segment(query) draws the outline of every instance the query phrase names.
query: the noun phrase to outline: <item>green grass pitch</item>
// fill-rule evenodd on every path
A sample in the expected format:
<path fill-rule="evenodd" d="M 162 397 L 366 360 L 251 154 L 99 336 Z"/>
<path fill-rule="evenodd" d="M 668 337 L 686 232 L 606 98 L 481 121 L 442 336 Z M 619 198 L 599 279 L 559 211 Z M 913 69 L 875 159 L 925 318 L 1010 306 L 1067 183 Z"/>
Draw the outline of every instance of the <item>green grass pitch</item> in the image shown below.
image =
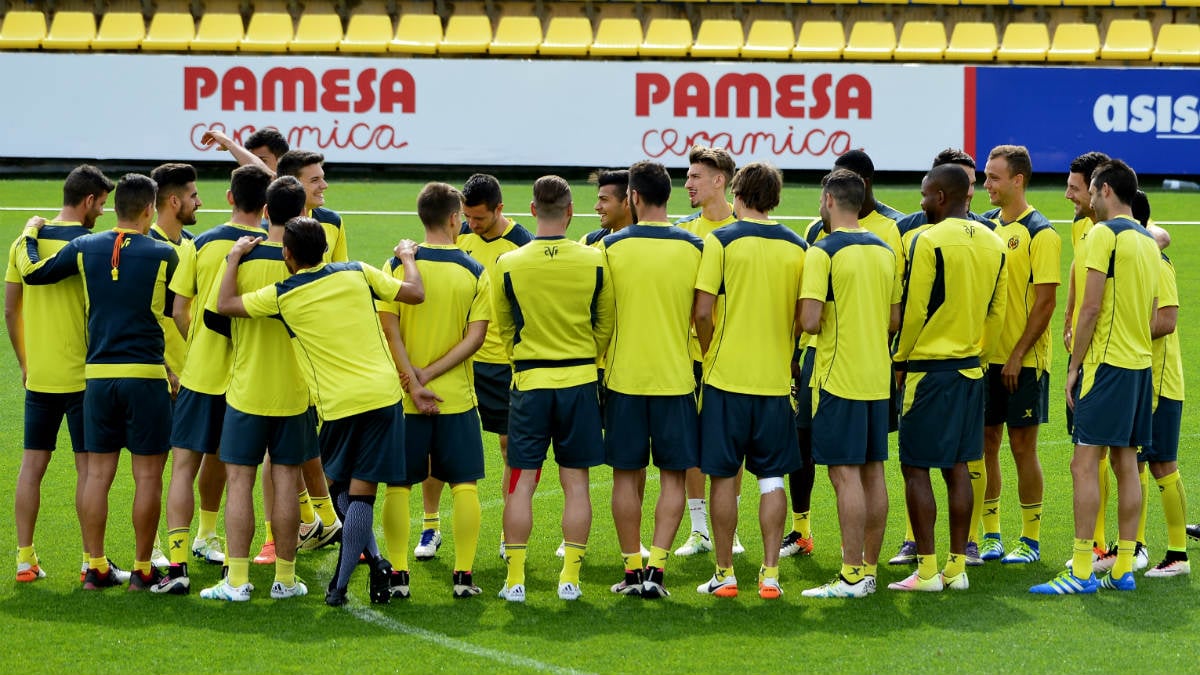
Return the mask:
<path fill-rule="evenodd" d="M 1065 290 L 1060 287 L 1058 313 L 1051 323 L 1055 351 L 1050 422 L 1042 428 L 1040 448 L 1046 483 L 1042 562 L 1026 566 L 970 568 L 971 589 L 965 593 L 902 594 L 883 588 L 910 571 L 881 565 L 879 593 L 862 601 L 802 600 L 800 590 L 830 580 L 840 563 L 835 504 L 827 477 L 819 470 L 813 497 L 815 555 L 782 561 L 783 599 L 761 602 L 752 583 L 761 560 L 754 481 L 746 480 L 739 532 L 749 551 L 735 560 L 744 593 L 732 602 L 698 595 L 692 589 L 712 574 L 711 556 L 670 560 L 666 579 L 673 596 L 657 604 L 613 595 L 606 589 L 622 572 L 609 507 L 611 472 L 599 467 L 592 474 L 593 529 L 582 577 L 585 596 L 574 604 L 556 598 L 559 491 L 550 469 L 534 499 L 535 523 L 529 557 L 529 601 L 514 607 L 494 597 L 506 573 L 496 551 L 500 526 L 499 460 L 494 436 L 486 436 L 489 476 L 479 487 L 485 515 L 474 577 L 486 593 L 470 601 L 453 601 L 449 590 L 453 543 L 448 490 L 441 503 L 447 541 L 435 561 L 412 564 L 413 599 L 381 607 L 367 605 L 365 572 L 353 578 L 350 606 L 331 610 L 321 600 L 337 554 L 333 549 L 300 555 L 297 572 L 311 585 L 308 598 L 278 603 L 267 598 L 273 570 L 254 565 L 250 577 L 258 588 L 251 604 L 234 606 L 187 598 L 78 590 L 80 543 L 72 506 L 74 475 L 67 450 L 60 450 L 46 477 L 36 542 L 48 579 L 32 584 L 0 583 L 0 625 L 9 646 L 0 651 L 0 673 L 369 673 L 510 672 L 669 673 L 746 672 L 928 673 L 1200 672 L 1195 640 L 1200 613 L 1193 579 L 1141 579 L 1136 593 L 1060 598 L 1033 597 L 1026 589 L 1055 575 L 1071 551 L 1070 447 L 1063 420 L 1061 321 Z M 22 446 L 22 392 L 15 360 L 7 346 L 0 356 L 0 501 L 10 507 Z M 341 211 L 412 212 L 422 180 L 342 180 L 331 167 L 328 205 Z M 400 237 L 421 238 L 413 215 L 346 215 L 351 257 L 380 265 Z M 1176 263 L 1182 303 L 1179 325 L 1185 352 L 1200 329 L 1192 309 L 1200 302 L 1200 228 L 1175 224 L 1169 254 Z M 132 563 L 131 480 L 125 460 L 111 496 L 108 552 L 124 567 Z M 0 207 L 36 207 L 49 218 L 60 200 L 60 181 L 0 180 Z M 1157 221 L 1196 221 L 1200 195 L 1151 192 Z M 894 447 L 888 475 L 892 502 L 883 557 L 890 556 L 903 535 L 903 492 Z M 1029 199 L 1053 220 L 1070 219 L 1059 177 L 1043 177 Z M 1200 496 L 1200 478 L 1189 458 L 1200 437 L 1200 420 L 1184 414 L 1180 464 L 1187 491 Z M 813 215 L 818 193 L 810 177 L 808 184 L 788 186 L 777 216 Z M 200 187 L 206 210 L 197 231 L 223 222 L 225 184 L 205 180 Z M 527 213 L 532 179 L 506 180 L 507 212 L 533 229 Z M 578 181 L 573 236 L 594 229 L 594 189 Z M 1010 540 L 1019 526 L 1012 461 L 1005 458 L 1003 527 Z M 1161 506 L 1151 487 L 1148 533 L 1154 563 L 1166 546 Z M 916 183 L 879 189 L 879 198 L 904 212 L 917 209 Z M 943 490 L 935 477 L 935 494 L 939 494 L 938 550 L 944 562 L 948 534 Z M 191 570 L 196 589 L 218 582 L 220 568 L 195 562 Z M 0 210 L 0 226 L 11 242 L 28 212 Z M 1186 354 L 1186 380 L 1200 384 L 1200 357 Z M 690 213 L 679 181 L 670 213 Z M 1069 224 L 1061 224 L 1064 269 L 1070 262 Z M 414 542 L 420 526 L 420 497 L 412 495 Z M 429 174 L 461 186 L 466 173 Z M 3 549 L 12 555 L 16 540 L 8 524 Z M 648 483 L 647 505 L 658 493 L 653 470 Z M 986 194 L 979 186 L 974 208 L 987 210 Z M 649 542 L 651 505 L 643 524 L 643 541 Z M 1110 502 L 1110 536 L 1115 536 L 1115 506 Z M 113 226 L 111 210 L 99 227 Z"/>

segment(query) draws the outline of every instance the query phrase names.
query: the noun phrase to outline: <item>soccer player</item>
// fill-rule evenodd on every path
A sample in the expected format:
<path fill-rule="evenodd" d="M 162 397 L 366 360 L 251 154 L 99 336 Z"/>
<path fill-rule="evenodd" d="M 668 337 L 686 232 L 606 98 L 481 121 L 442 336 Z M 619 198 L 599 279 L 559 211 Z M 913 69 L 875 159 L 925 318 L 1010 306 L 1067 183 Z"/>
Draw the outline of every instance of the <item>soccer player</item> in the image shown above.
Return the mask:
<path fill-rule="evenodd" d="M 781 224 L 769 220 L 769 213 L 778 205 L 782 186 L 782 172 L 770 165 L 756 162 L 742 167 L 730 184 L 739 221 L 715 230 L 705 238 L 693 309 L 693 318 L 704 358 L 700 418 L 702 471 L 710 478 L 716 572 L 711 580 L 697 587 L 700 593 L 734 598 L 738 591 L 732 558 L 733 537 L 738 515 L 736 477 L 743 464 L 758 480 L 760 493 L 759 516 L 765 551 L 759 578 L 759 597 L 772 600 L 782 595 L 778 574 L 779 545 L 787 506 L 783 476 L 799 468 L 800 459 L 790 399 L 791 384 L 788 363 L 794 349 L 798 320 L 801 277 L 806 246 L 803 239 Z M 718 312 L 718 296 L 725 301 Z"/>
<path fill-rule="evenodd" d="M 883 468 L 888 446 L 888 400 L 891 385 L 889 335 L 899 327 L 902 279 L 896 274 L 895 253 L 880 238 L 859 226 L 858 216 L 865 194 L 865 181 L 851 170 L 837 169 L 824 178 L 820 206 L 821 219 L 830 226 L 830 234 L 810 248 L 805 258 L 800 319 L 803 331 L 816 336 L 816 359 L 812 374 L 812 450 L 815 463 L 826 465 L 836 493 L 842 541 L 842 566 L 838 577 L 824 585 L 803 591 L 805 597 L 863 597 L 875 591 L 876 571 L 887 517 L 888 499 Z"/>
<path fill-rule="evenodd" d="M 597 170 L 589 176 L 589 183 L 597 185 L 597 201 L 593 209 L 600 216 L 600 228 L 583 235 L 579 242 L 589 246 L 598 246 L 604 237 L 620 231 L 634 222 L 633 214 L 628 193 L 629 172 L 625 169 L 618 170 Z"/>
<path fill-rule="evenodd" d="M 701 258 L 702 239 L 666 221 L 672 181 L 665 167 L 658 162 L 642 161 L 629 168 L 629 197 L 639 217 L 638 223 L 602 239 L 615 292 L 616 326 L 606 360 L 605 446 L 606 462 L 613 467 L 612 510 L 624 563 L 625 579 L 612 587 L 612 592 L 654 599 L 668 596 L 663 577 L 668 555 L 683 516 L 685 472 L 699 465 L 698 422 L 692 361 L 688 345 L 693 289 Z M 640 542 L 645 471 L 652 457 L 660 473 L 660 494 L 655 511 L 653 540 L 648 563 L 644 565 Z"/>
<path fill-rule="evenodd" d="M 163 316 L 167 281 L 175 271 L 177 256 L 171 247 L 146 236 L 153 220 L 156 185 L 149 177 L 126 173 L 115 187 L 116 228 L 108 232 L 74 239 L 50 258 L 40 259 L 37 244 L 41 222 L 26 231 L 27 244 L 19 248 L 17 264 L 27 284 L 45 284 L 81 274 L 85 291 L 88 349 L 84 374 L 86 379 L 83 406 L 88 475 L 81 511 L 85 548 L 90 558 L 82 589 L 95 590 L 120 584 L 118 573 L 107 561 L 104 542 L 108 513 L 108 494 L 117 469 L 120 448 L 125 447 L 131 452 L 134 482 L 133 521 L 136 544 L 134 570 L 128 581 L 130 590 L 147 590 L 160 579 L 162 573 L 151 565 L 151 554 L 161 508 L 163 472 L 169 440 L 172 412 L 164 359 Z"/>
<path fill-rule="evenodd" d="M 276 173 L 279 158 L 289 151 L 289 144 L 282 134 L 272 126 L 254 131 L 246 140 L 243 146 L 228 137 L 224 132 L 214 128 L 207 131 L 202 135 L 201 142 L 206 145 L 216 145 L 220 150 L 230 152 L 239 165 L 247 165 L 254 164 L 266 169 L 272 174 Z"/>
<path fill-rule="evenodd" d="M 1074 409 L 1072 468 L 1075 534 L 1072 567 L 1048 582 L 1031 587 L 1031 592 L 1041 594 L 1095 593 L 1098 587 L 1134 591 L 1133 560 L 1141 500 L 1136 448 L 1151 443 L 1153 422 L 1152 333 L 1156 319 L 1161 254 L 1149 232 L 1132 218 L 1131 205 L 1138 189 L 1135 171 L 1119 160 L 1111 160 L 1096 167 L 1089 188 L 1092 208 L 1099 221 L 1083 238 L 1083 257 L 1076 261 L 1075 286 L 1082 291 L 1077 300 L 1078 313 L 1066 390 L 1068 405 Z M 1098 506 L 1098 465 L 1103 446 L 1109 447 L 1110 463 L 1117 480 L 1119 533 L 1117 557 L 1111 571 L 1098 583 L 1091 571 L 1095 516 Z M 1077 571 L 1088 573 L 1086 577 L 1075 576 Z"/>
<path fill-rule="evenodd" d="M 533 236 L 526 228 L 504 216 L 501 186 L 495 177 L 487 174 L 474 174 L 468 178 L 462 190 L 464 222 L 457 238 L 457 245 L 483 266 L 491 279 L 496 280 L 495 265 L 499 256 L 533 241 Z M 497 434 L 503 466 L 501 489 L 502 498 L 507 499 L 510 471 L 507 461 L 509 418 L 509 392 L 512 380 L 512 370 L 507 351 L 500 337 L 498 324 L 494 318 L 489 324 L 483 346 L 475 353 L 472 366 L 478 410 L 483 431 Z M 423 490 L 425 508 L 422 534 L 415 555 L 419 560 L 432 558 L 441 542 L 439 506 L 441 486 L 427 482 Z M 500 552 L 504 553 L 504 532 L 501 532 Z"/>
<path fill-rule="evenodd" d="M 1005 314 L 1006 271 L 1003 243 L 989 228 L 966 219 L 969 178 L 958 166 L 944 165 L 932 169 L 922 182 L 922 207 L 932 225 L 914 238 L 908 268 L 902 321 L 893 359 L 901 387 L 902 402 L 899 430 L 899 451 L 905 484 L 907 511 L 916 541 L 917 570 L 903 581 L 889 584 L 890 589 L 906 591 L 941 591 L 944 587 L 966 590 L 965 552 L 973 499 L 967 462 L 981 459 L 985 386 L 982 359 L 998 338 Z M 946 566 L 939 575 L 935 550 L 936 507 L 929 475 L 932 468 L 940 469 L 947 486 L 951 542 Z"/>
<path fill-rule="evenodd" d="M 349 580 L 362 554 L 370 566 L 369 595 L 373 603 L 387 603 L 391 597 L 392 568 L 379 553 L 372 530 L 377 484 L 401 484 L 405 479 L 401 450 L 404 446 L 403 394 L 394 363 L 375 310 L 374 300 L 421 302 L 425 294 L 422 285 L 405 283 L 361 262 L 325 263 L 326 235 L 320 223 L 309 217 L 289 219 L 283 233 L 283 258 L 293 276 L 244 295 L 237 295 L 238 264 L 262 239 L 243 236 L 228 253 L 228 265 L 219 286 L 218 311 L 225 316 L 251 318 L 280 317 L 293 337 L 293 347 L 323 423 L 318 437 L 326 473 L 335 484 L 334 493 L 348 495 L 338 563 L 324 600 L 330 607 L 346 604 Z M 437 413 L 437 396 L 420 385 L 406 358 L 399 365 L 408 377 L 410 391 L 422 413 Z M 412 264 L 413 247 L 401 244 L 394 251 L 401 259 Z M 404 357 L 403 344 L 394 347 Z"/>
<path fill-rule="evenodd" d="M 509 412 L 512 421 L 507 460 L 511 472 L 503 515 L 508 574 L 500 596 L 511 602 L 524 602 L 526 548 L 532 526 L 532 499 L 549 447 L 553 442 L 564 498 L 562 525 L 565 553 L 557 594 L 562 600 L 577 600 L 581 594 L 579 575 L 592 520 L 588 483 L 589 468 L 604 463 L 604 449 L 596 381 L 596 358 L 607 350 L 613 330 L 614 314 L 612 283 L 603 252 L 564 238 L 573 212 L 570 186 L 559 176 L 541 176 L 534 184 L 531 211 L 537 222 L 537 237 L 529 244 L 500 257 L 495 263 L 491 286 L 495 322 L 514 371 Z"/>
<path fill-rule="evenodd" d="M 33 582 L 46 576 L 34 548 L 34 534 L 41 503 L 41 487 L 65 416 L 70 435 L 76 474 L 75 509 L 81 524 L 85 515 L 82 510 L 88 470 L 88 455 L 85 450 L 83 409 L 87 344 L 85 317 L 86 301 L 81 280 L 73 277 L 52 285 L 25 287 L 18 264 L 18 247 L 25 246 L 25 234 L 20 235 L 10 249 L 6 274 L 5 315 L 7 330 L 21 372 L 25 395 L 24 449 L 15 492 L 15 522 L 18 547 L 16 582 Z M 63 184 L 63 205 L 56 217 L 44 225 L 37 240 L 38 256 L 50 257 L 72 240 L 90 233 L 115 185 L 96 167 L 82 164 L 71 171 Z M 88 563 L 85 543 L 84 565 Z"/>
<path fill-rule="evenodd" d="M 425 241 L 417 247 L 415 262 L 392 258 L 383 271 L 399 278 L 411 273 L 413 264 L 429 293 L 426 301 L 416 306 L 381 302 L 379 316 L 385 335 L 400 335 L 419 383 L 438 393 L 442 400 L 438 416 L 422 415 L 411 399 L 404 400 L 406 477 L 403 483 L 387 486 L 383 514 L 384 534 L 396 573 L 392 591 L 394 597 L 409 598 L 410 580 L 407 549 L 410 537 L 409 504 L 411 488 L 427 477 L 450 484 L 454 508 L 455 562 L 452 572 L 453 597 L 466 599 L 482 592 L 473 582 L 472 570 L 480 531 L 481 509 L 476 482 L 484 477 L 484 456 L 470 358 L 483 343 L 491 313 L 489 280 L 482 266 L 454 244 L 461 223 L 462 195 L 457 189 L 444 183 L 428 183 L 417 197 L 417 211 L 425 230 Z"/>
<path fill-rule="evenodd" d="M 985 169 L 985 187 L 996 210 L 983 214 L 996 222 L 995 232 L 1005 244 L 1008 288 L 1005 321 L 999 342 L 989 353 L 984 440 L 986 486 L 982 515 L 984 533 L 979 552 L 982 561 L 998 560 L 1007 564 L 1031 563 L 1040 559 L 1040 529 L 1042 516 L 1043 476 L 1037 450 L 1037 436 L 1040 425 L 1048 421 L 1050 340 L 1049 323 L 1055 309 L 1057 288 L 1060 281 L 1061 239 L 1047 218 L 1027 203 L 1026 191 L 1033 174 L 1029 152 L 1024 146 L 1000 145 L 991 150 Z M 1016 469 L 1022 527 L 1019 542 L 1005 554 L 1000 531 L 1000 448 L 1005 425 Z"/>

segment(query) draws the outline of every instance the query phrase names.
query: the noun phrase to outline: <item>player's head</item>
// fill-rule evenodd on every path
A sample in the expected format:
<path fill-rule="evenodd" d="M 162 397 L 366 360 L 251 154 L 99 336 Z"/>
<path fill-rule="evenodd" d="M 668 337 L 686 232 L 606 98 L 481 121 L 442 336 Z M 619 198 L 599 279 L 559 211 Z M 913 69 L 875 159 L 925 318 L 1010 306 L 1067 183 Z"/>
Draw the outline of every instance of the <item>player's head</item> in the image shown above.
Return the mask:
<path fill-rule="evenodd" d="M 965 173 L 953 165 L 942 165 L 932 169 L 923 179 L 921 187 L 921 207 L 927 217 L 929 223 L 935 224 L 949 217 L 961 217 L 966 215 L 965 198 L 970 182 Z"/>
<path fill-rule="evenodd" d="M 960 149 L 947 148 L 938 153 L 932 164 L 932 168 L 944 165 L 953 165 L 961 167 L 968 177 L 969 183 L 967 198 L 968 210 L 973 199 L 977 177 L 976 173 L 977 166 L 971 155 Z"/>
<path fill-rule="evenodd" d="M 610 230 L 622 228 L 632 222 L 632 212 L 628 192 L 630 174 L 628 170 L 603 169 L 593 172 L 589 177 L 589 182 L 597 186 L 597 201 L 594 207 L 595 212 L 599 215 L 601 227 Z"/>
<path fill-rule="evenodd" d="M 279 159 L 290 150 L 288 142 L 279 130 L 273 127 L 267 127 L 255 131 L 247 138 L 244 145 L 245 149 L 259 158 L 272 172 L 277 170 Z"/>
<path fill-rule="evenodd" d="M 1085 217 L 1094 217 L 1090 204 L 1089 187 L 1092 175 L 1096 167 L 1110 159 L 1107 155 L 1101 152 L 1091 151 L 1077 157 L 1070 163 L 1066 189 L 1064 197 L 1073 203 L 1075 207 L 1074 219 L 1079 220 Z"/>
<path fill-rule="evenodd" d="M 288 175 L 295 176 L 303 185 L 308 196 L 306 208 L 310 210 L 324 205 L 325 201 L 324 194 L 328 186 L 323 168 L 324 156 L 320 153 L 302 150 L 289 150 L 279 158 L 276 172 L 278 176 Z"/>
<path fill-rule="evenodd" d="M 462 193 L 453 186 L 440 182 L 430 182 L 423 187 L 417 198 L 417 214 L 426 230 L 433 231 L 442 229 L 447 230 L 451 237 L 458 228 L 458 221 L 462 207 Z"/>
<path fill-rule="evenodd" d="M 1138 182 L 1136 174 L 1126 163 L 1118 159 L 1111 159 L 1096 167 L 1092 175 L 1089 190 L 1092 210 L 1098 220 L 1106 220 L 1120 214 L 1129 212 L 1138 191 Z"/>
<path fill-rule="evenodd" d="M 156 207 L 159 213 L 159 219 L 172 218 L 182 225 L 193 225 L 197 222 L 196 212 L 202 205 L 196 185 L 197 173 L 192 165 L 181 163 L 166 163 L 154 169 L 149 176 L 158 186 Z"/>
<path fill-rule="evenodd" d="M 629 170 L 629 188 L 631 195 L 630 201 L 634 219 L 640 221 L 642 217 L 638 211 L 647 211 L 651 209 L 657 209 L 664 210 L 670 197 L 672 185 L 670 177 L 665 166 L 658 162 L 643 160 L 632 165 Z"/>
<path fill-rule="evenodd" d="M 536 180 L 533 186 L 533 199 L 531 203 L 531 212 L 537 218 L 539 225 L 548 224 L 552 226 L 560 225 L 565 229 L 573 213 L 571 189 L 566 180 L 556 175 L 547 175 Z"/>
<path fill-rule="evenodd" d="M 114 190 L 115 184 L 95 166 L 85 164 L 77 167 L 68 174 L 63 186 L 63 209 L 73 209 L 82 226 L 88 228 L 94 227 L 95 222 L 103 213 L 103 209 L 109 194 Z"/>
<path fill-rule="evenodd" d="M 266 214 L 272 226 L 282 227 L 293 218 L 303 215 L 307 200 L 307 196 L 299 180 L 293 176 L 282 176 L 271 182 L 266 191 Z"/>
<path fill-rule="evenodd" d="M 985 181 L 984 186 L 988 193 L 992 205 L 1004 207 L 1022 198 L 1032 176 L 1032 166 L 1030 156 L 1026 147 L 1015 145 L 1000 145 L 992 149 L 985 167 Z"/>
<path fill-rule="evenodd" d="M 1135 193 L 1134 197 L 1131 203 L 1131 214 L 1134 220 L 1138 221 L 1143 227 L 1149 227 L 1151 216 L 1151 206 L 1146 193 L 1139 188 Z"/>
<path fill-rule="evenodd" d="M 735 209 L 740 213 L 749 210 L 767 214 L 779 204 L 783 181 L 782 173 L 775 166 L 762 162 L 754 162 L 744 166 L 736 173 L 731 182 L 731 190 L 735 199 Z M 739 209 L 739 202 L 744 208 Z"/>
<path fill-rule="evenodd" d="M 685 187 L 688 192 L 692 207 L 698 207 L 726 199 L 725 194 L 732 180 L 736 165 L 730 153 L 724 148 L 695 145 L 688 151 L 689 167 Z"/>
<path fill-rule="evenodd" d="M 255 214 L 260 216 L 266 201 L 266 191 L 272 181 L 272 177 L 268 171 L 255 165 L 243 165 L 232 171 L 228 199 L 236 211 L 247 214 Z"/>
<path fill-rule="evenodd" d="M 493 175 L 477 173 L 468 178 L 462 191 L 463 201 L 463 214 L 471 230 L 477 235 L 490 238 L 501 235 L 505 222 L 502 214 L 503 201 L 500 183 Z"/>
<path fill-rule="evenodd" d="M 128 225 L 144 225 L 147 229 L 154 214 L 154 205 L 156 200 L 157 186 L 153 180 L 147 176 L 134 173 L 128 173 L 121 177 L 115 188 L 114 209 L 119 222 Z"/>
<path fill-rule="evenodd" d="M 836 158 L 834 164 L 834 168 L 841 168 L 851 170 L 867 183 L 873 180 L 875 168 L 872 160 L 866 152 L 860 149 L 852 149 L 841 155 Z"/>
<path fill-rule="evenodd" d="M 321 263 L 327 247 L 327 241 L 324 229 L 319 222 L 310 217 L 300 216 L 288 220 L 284 226 L 283 243 L 285 263 L 291 272 L 312 267 Z"/>
<path fill-rule="evenodd" d="M 822 178 L 822 191 L 820 199 L 820 215 L 827 228 L 833 223 L 848 220 L 857 223 L 857 216 L 865 199 L 866 183 L 859 175 L 847 169 L 837 168 Z"/>

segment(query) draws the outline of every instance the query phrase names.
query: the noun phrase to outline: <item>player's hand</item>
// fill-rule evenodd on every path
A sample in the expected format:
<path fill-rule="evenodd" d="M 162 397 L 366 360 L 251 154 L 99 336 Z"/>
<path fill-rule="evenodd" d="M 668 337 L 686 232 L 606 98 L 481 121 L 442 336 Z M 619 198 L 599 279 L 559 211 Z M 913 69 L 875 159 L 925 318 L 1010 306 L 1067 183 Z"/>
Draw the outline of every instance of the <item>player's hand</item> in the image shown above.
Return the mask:
<path fill-rule="evenodd" d="M 263 237 L 247 235 L 239 238 L 232 248 L 227 256 L 227 260 L 232 263 L 239 261 L 247 253 L 257 245 Z"/>
<path fill-rule="evenodd" d="M 1070 410 L 1075 411 L 1075 402 L 1073 396 L 1074 390 L 1080 375 L 1080 369 L 1069 369 L 1069 370 L 1066 382 L 1066 401 Z"/>
<path fill-rule="evenodd" d="M 408 258 L 410 259 L 415 256 L 417 250 L 417 246 L 416 242 L 410 239 L 404 239 L 399 241 L 394 250 L 394 255 L 398 258 L 403 259 Z"/>
<path fill-rule="evenodd" d="M 1063 332 L 1063 337 L 1064 345 L 1069 355 L 1073 348 L 1073 332 L 1070 317 L 1068 316 Z"/>
<path fill-rule="evenodd" d="M 21 378 L 22 388 L 25 388 L 27 381 L 27 370 L 26 366 L 22 364 L 20 367 L 21 371 Z"/>
<path fill-rule="evenodd" d="M 1001 373 L 1002 381 L 1005 388 L 1010 394 L 1015 393 L 1018 387 L 1019 377 L 1022 366 L 1021 359 L 1012 354 L 1002 368 Z"/>
<path fill-rule="evenodd" d="M 410 394 L 419 411 L 423 414 L 430 415 L 435 415 L 441 412 L 436 404 L 444 400 L 431 390 L 423 386 L 419 385 L 412 388 Z"/>
<path fill-rule="evenodd" d="M 418 385 L 424 386 L 432 379 L 426 370 L 414 367 L 413 370 L 416 377 Z"/>
<path fill-rule="evenodd" d="M 26 223 L 26 228 L 30 228 L 39 229 L 46 225 L 48 221 L 44 218 L 40 216 L 32 216 Z"/>
<path fill-rule="evenodd" d="M 222 132 L 215 129 L 209 129 L 202 134 L 201 143 L 206 146 L 216 145 L 218 150 L 223 151 L 228 151 L 232 140 Z"/>
<path fill-rule="evenodd" d="M 181 384 L 178 375 L 172 372 L 168 372 L 168 377 L 170 392 L 172 400 L 175 400 L 180 390 Z"/>

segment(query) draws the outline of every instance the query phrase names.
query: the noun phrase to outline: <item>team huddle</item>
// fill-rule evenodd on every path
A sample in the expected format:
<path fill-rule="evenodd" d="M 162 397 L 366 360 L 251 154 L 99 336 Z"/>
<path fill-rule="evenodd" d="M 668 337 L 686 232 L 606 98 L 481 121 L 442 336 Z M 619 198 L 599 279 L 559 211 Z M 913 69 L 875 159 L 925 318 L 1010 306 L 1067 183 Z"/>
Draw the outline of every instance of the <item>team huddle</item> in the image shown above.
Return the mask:
<path fill-rule="evenodd" d="M 592 521 L 588 470 L 605 463 L 613 470 L 612 511 L 625 574 L 612 593 L 664 599 L 668 558 L 713 552 L 717 568 L 698 593 L 735 597 L 738 511 L 744 470 L 757 478 L 763 557 L 756 584 L 761 599 L 781 597 L 779 558 L 813 553 L 810 506 L 816 464 L 825 465 L 836 495 L 843 565 L 835 578 L 802 596 L 856 598 L 874 594 L 889 505 L 884 466 L 895 431 L 905 488 L 907 532 L 892 565 L 915 565 L 915 572 L 888 587 L 900 591 L 966 590 L 968 565 L 1039 561 L 1043 482 L 1036 441 L 1049 409 L 1050 328 L 1060 277 L 1061 240 L 1048 220 L 1025 200 L 1033 166 L 1024 146 L 997 146 L 982 171 L 994 211 L 972 214 L 976 162 L 963 151 L 943 150 L 921 183 L 921 211 L 907 216 L 874 199 L 872 159 L 859 149 L 843 154 L 822 181 L 819 218 L 801 235 L 771 219 L 784 187 L 780 171 L 760 161 L 739 168 L 723 148 L 693 147 L 685 187 L 696 214 L 672 224 L 666 214 L 673 183 L 664 165 L 650 161 L 593 174 L 601 227 L 578 241 L 565 238 L 575 208 L 571 185 L 547 175 L 533 185 L 533 232 L 504 216 L 500 183 L 491 175 L 473 174 L 462 188 L 429 182 L 416 199 L 425 241 L 401 240 L 382 269 L 350 260 L 342 218 L 324 205 L 324 158 L 264 129 L 241 145 L 215 131 L 205 137 L 238 159 L 227 194 L 230 221 L 193 237 L 199 200 L 194 167 L 175 162 L 113 182 L 88 164 L 66 177 L 62 211 L 53 219 L 32 218 L 9 252 L 5 318 L 25 383 L 25 448 L 16 496 L 18 582 L 46 576 L 32 544 L 42 479 L 65 417 L 75 457 L 84 590 L 117 586 L 163 594 L 190 593 L 189 559 L 227 566 L 220 583 L 199 592 L 206 600 L 249 601 L 251 563 L 275 564 L 272 599 L 308 594 L 295 572 L 296 551 L 341 546 L 324 601 L 344 605 L 354 569 L 365 564 L 371 603 L 410 598 L 411 492 L 419 484 L 425 517 L 412 556 L 433 559 L 442 544 L 440 498 L 451 485 L 454 598 L 479 595 L 472 572 L 480 537 L 485 432 L 498 434 L 503 463 L 502 599 L 523 603 L 534 494 L 552 447 L 564 496 L 558 598 L 576 600 Z M 1063 572 L 1030 592 L 1056 594 L 1135 589 L 1135 569 L 1152 578 L 1188 574 L 1184 496 L 1176 463 L 1183 395 L 1176 284 L 1165 231 L 1149 223 L 1149 205 L 1128 165 L 1093 151 L 1072 162 L 1066 195 L 1076 207 L 1064 342 L 1071 356 L 1065 394 L 1073 443 L 1074 553 Z M 122 447 L 132 455 L 134 569 L 122 571 L 105 553 L 108 498 Z M 1006 425 L 1016 468 L 1022 533 L 1008 548 L 1001 537 L 1000 446 Z M 1158 483 L 1167 521 L 1167 557 L 1150 568 L 1144 532 L 1149 475 Z M 937 565 L 932 469 L 940 469 L 948 494 L 949 544 L 943 568 Z M 653 463 L 660 485 L 649 549 L 640 540 L 647 469 Z M 266 538 L 253 558 L 254 490 L 261 469 Z M 1104 518 L 1111 469 L 1117 487 L 1119 528 L 1111 548 Z M 167 457 L 171 457 L 165 555 L 157 537 Z M 91 234 L 112 191 L 117 228 Z M 376 499 L 381 485 L 385 558 L 375 537 Z M 216 531 L 222 491 L 226 496 L 224 540 Z M 690 534 L 675 549 L 686 506 Z M 188 545 L 199 492 L 199 529 Z"/>

